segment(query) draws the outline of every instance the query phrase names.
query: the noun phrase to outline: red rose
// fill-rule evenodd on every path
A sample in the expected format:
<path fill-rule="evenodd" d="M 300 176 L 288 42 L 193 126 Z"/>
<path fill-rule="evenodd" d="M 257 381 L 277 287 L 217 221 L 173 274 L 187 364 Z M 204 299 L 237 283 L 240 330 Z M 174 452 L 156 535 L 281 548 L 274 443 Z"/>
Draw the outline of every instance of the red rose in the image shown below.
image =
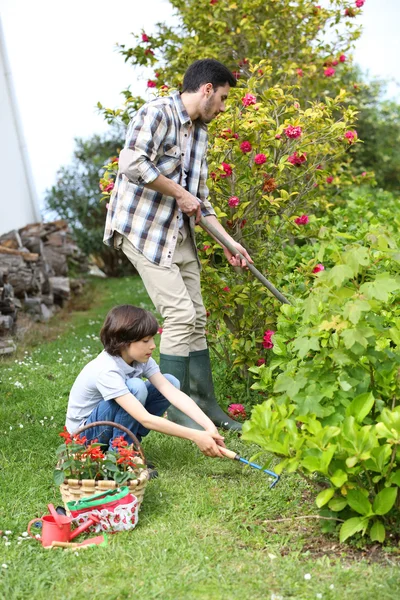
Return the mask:
<path fill-rule="evenodd" d="M 295 139 L 301 136 L 302 134 L 302 130 L 300 126 L 295 126 L 289 125 L 284 131 L 284 132 L 287 137 L 291 139 Z"/>
<path fill-rule="evenodd" d="M 299 69 L 296 69 L 296 72 L 299 77 L 303 77 L 304 75 L 304 73 L 302 69 L 301 68 L 297 68 Z"/>
<path fill-rule="evenodd" d="M 245 408 L 242 404 L 238 404 L 234 403 L 228 406 L 228 414 L 232 417 L 238 417 L 244 419 L 246 419 L 246 413 Z"/>
<path fill-rule="evenodd" d="M 257 154 L 254 159 L 255 164 L 260 165 L 264 164 L 265 163 L 267 159 L 266 155 L 261 153 L 262 154 Z"/>
<path fill-rule="evenodd" d="M 223 178 L 230 176 L 231 175 L 232 175 L 233 170 L 231 166 L 231 165 L 228 164 L 224 162 L 221 165 L 224 172 L 219 175 Z"/>
<path fill-rule="evenodd" d="M 229 287 L 230 286 L 225 286 L 223 289 L 224 292 L 229 292 L 231 291 Z"/>
<path fill-rule="evenodd" d="M 355 4 L 357 8 L 359 8 L 363 7 L 363 6 L 365 2 L 365 0 L 356 0 Z"/>
<path fill-rule="evenodd" d="M 312 272 L 315 273 L 321 272 L 321 271 L 325 270 L 325 268 L 323 264 L 317 264 L 314 268 Z"/>
<path fill-rule="evenodd" d="M 326 183 L 330 184 L 332 183 L 334 178 L 332 177 L 334 176 L 330 176 L 326 177 Z"/>
<path fill-rule="evenodd" d="M 247 153 L 251 151 L 252 150 L 252 146 L 250 142 L 249 141 L 245 141 L 240 144 L 240 149 L 243 153 Z"/>
<path fill-rule="evenodd" d="M 309 220 L 309 216 L 304 214 L 294 220 L 297 225 L 304 225 L 308 224 Z"/>
<path fill-rule="evenodd" d="M 147 55 L 154 55 L 154 51 L 150 48 L 149 48 L 145 50 L 144 54 Z"/>
<path fill-rule="evenodd" d="M 343 63 L 346 61 L 346 56 L 343 54 L 341 54 L 339 58 L 339 61 Z"/>
<path fill-rule="evenodd" d="M 155 88 L 156 86 L 156 82 L 153 80 L 148 80 L 147 85 L 148 88 Z"/>
<path fill-rule="evenodd" d="M 233 208 L 238 206 L 240 202 L 240 200 L 238 197 L 234 196 L 233 196 L 229 198 L 228 203 L 229 207 Z"/>
<path fill-rule="evenodd" d="M 297 166 L 301 166 L 307 159 L 306 157 L 306 153 L 304 153 L 300 155 L 296 152 L 293 153 L 293 154 L 289 156 L 287 160 L 293 165 Z"/>
<path fill-rule="evenodd" d="M 243 106 L 248 106 L 256 104 L 257 100 L 255 95 L 253 94 L 248 93 L 242 98 L 242 102 Z"/>
<path fill-rule="evenodd" d="M 335 69 L 332 67 L 328 67 L 328 68 L 324 70 L 324 74 L 326 77 L 330 77 L 334 75 L 335 73 Z"/>
<path fill-rule="evenodd" d="M 345 138 L 347 139 L 349 144 L 352 144 L 357 138 L 357 131 L 355 130 L 348 130 L 344 135 Z"/>
<path fill-rule="evenodd" d="M 269 349 L 273 348 L 274 345 L 272 341 L 272 337 L 275 333 L 276 332 L 272 330 L 268 330 L 264 332 L 263 340 L 262 344 L 265 349 Z"/>
<path fill-rule="evenodd" d="M 261 366 L 261 365 L 265 364 L 265 359 L 261 358 L 259 359 L 258 359 L 256 364 L 257 366 Z"/>
<path fill-rule="evenodd" d="M 114 187 L 114 183 L 112 180 L 106 187 L 105 186 L 103 191 L 108 192 L 112 191 Z"/>
<path fill-rule="evenodd" d="M 145 42 L 149 42 L 149 38 L 144 32 L 142 35 L 142 41 Z"/>

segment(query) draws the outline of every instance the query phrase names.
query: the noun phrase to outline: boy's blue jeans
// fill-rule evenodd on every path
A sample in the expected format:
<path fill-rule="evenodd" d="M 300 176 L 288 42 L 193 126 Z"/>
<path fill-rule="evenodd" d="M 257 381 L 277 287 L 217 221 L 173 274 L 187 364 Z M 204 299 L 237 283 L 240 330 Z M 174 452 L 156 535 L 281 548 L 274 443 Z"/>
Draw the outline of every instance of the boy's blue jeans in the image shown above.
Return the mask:
<path fill-rule="evenodd" d="M 102 400 L 96 407 L 89 416 L 85 424 L 88 425 L 93 422 L 105 420 L 115 422 L 128 428 L 137 437 L 139 442 L 149 433 L 149 429 L 146 428 L 128 413 L 114 400 Z M 171 403 L 148 381 L 144 381 L 139 378 L 127 378 L 126 383 L 129 390 L 143 405 L 150 414 L 157 416 L 162 416 Z M 130 437 L 121 430 L 117 428 L 109 426 L 95 426 L 84 433 L 88 440 L 97 438 L 99 443 L 107 444 L 111 450 L 113 438 L 121 436 L 131 445 L 132 441 Z M 180 383 L 178 379 L 172 375 L 164 373 L 164 377 L 177 388 L 180 389 Z"/>

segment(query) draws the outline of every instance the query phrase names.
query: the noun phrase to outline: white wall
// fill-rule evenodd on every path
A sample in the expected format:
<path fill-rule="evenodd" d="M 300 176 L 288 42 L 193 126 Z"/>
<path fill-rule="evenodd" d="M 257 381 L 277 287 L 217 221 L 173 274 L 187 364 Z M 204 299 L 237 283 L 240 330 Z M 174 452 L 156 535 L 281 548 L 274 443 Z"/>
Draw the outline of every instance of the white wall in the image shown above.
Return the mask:
<path fill-rule="evenodd" d="M 20 122 L 17 105 L 12 83 L 10 70 L 4 42 L 4 38 L 0 20 L 0 235 L 14 229 L 23 227 L 29 223 L 40 221 L 40 215 L 36 195 L 32 179 L 27 151 Z M 31 93 L 28 89 L 25 93 Z"/>

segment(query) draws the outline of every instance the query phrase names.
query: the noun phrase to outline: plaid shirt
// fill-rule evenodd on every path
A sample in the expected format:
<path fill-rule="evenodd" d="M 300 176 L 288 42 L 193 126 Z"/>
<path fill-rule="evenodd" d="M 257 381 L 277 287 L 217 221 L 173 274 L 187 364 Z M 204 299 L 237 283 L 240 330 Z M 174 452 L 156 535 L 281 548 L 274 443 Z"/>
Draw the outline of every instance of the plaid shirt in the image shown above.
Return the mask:
<path fill-rule="evenodd" d="M 206 183 L 208 172 L 206 160 L 207 140 L 207 127 L 202 123 L 192 122 L 182 102 L 179 92 L 174 92 L 171 96 L 158 98 L 142 106 L 129 125 L 124 149 L 120 153 L 118 174 L 109 204 L 103 242 L 112 247 L 114 233 L 117 232 L 128 238 L 136 249 L 152 262 L 164 267 L 170 267 L 177 240 L 179 227 L 179 209 L 175 199 L 144 187 L 144 184 L 152 182 L 161 174 L 178 183 L 182 181 L 182 171 L 189 130 L 193 126 L 193 139 L 190 151 L 190 168 L 186 175 L 186 183 L 185 188 L 202 202 L 201 210 L 203 216 L 216 215 L 207 197 L 209 193 Z M 194 217 L 190 217 L 190 226 L 194 243 Z"/>

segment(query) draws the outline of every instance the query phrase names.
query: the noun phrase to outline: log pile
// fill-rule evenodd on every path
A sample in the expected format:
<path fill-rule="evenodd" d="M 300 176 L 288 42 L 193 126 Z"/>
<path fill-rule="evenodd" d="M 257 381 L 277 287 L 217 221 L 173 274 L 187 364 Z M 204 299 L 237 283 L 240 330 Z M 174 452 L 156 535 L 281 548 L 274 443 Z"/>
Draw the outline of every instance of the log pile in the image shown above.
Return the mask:
<path fill-rule="evenodd" d="M 15 331 L 18 311 L 23 310 L 35 321 L 47 321 L 70 298 L 71 294 L 79 285 L 68 277 L 69 265 L 73 265 L 76 272 L 85 273 L 88 269 L 88 261 L 72 239 L 66 221 L 58 220 L 47 223 L 35 223 L 18 230 L 14 230 L 0 236 L 0 354 L 8 354 L 15 350 L 15 344 L 11 336 Z"/>

